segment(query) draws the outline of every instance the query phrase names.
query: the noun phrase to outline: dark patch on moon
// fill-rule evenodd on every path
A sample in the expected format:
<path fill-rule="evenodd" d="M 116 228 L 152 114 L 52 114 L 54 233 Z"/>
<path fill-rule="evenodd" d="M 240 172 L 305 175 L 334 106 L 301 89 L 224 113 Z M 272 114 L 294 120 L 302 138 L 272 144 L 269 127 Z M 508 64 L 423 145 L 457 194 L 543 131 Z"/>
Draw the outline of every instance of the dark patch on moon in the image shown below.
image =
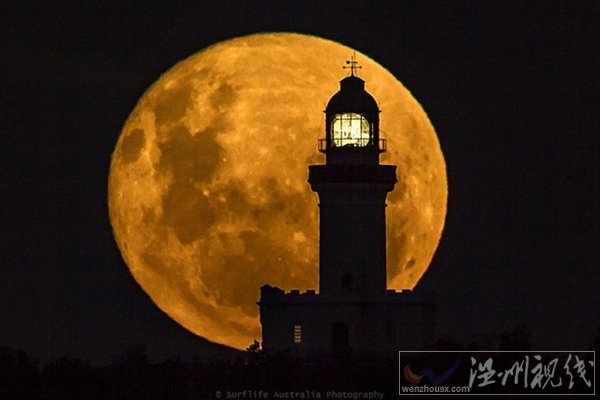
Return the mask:
<path fill-rule="evenodd" d="M 156 219 L 156 213 L 154 209 L 152 208 L 141 206 L 143 215 L 142 222 L 143 224 L 147 226 L 155 223 Z"/>
<path fill-rule="evenodd" d="M 403 252 L 405 251 L 405 247 L 407 242 L 407 235 L 403 232 L 399 234 L 395 234 L 388 236 L 388 249 L 396 249 L 396 251 L 388 251 L 388 283 L 394 278 L 400 274 L 404 269 L 400 264 L 401 257 Z"/>
<path fill-rule="evenodd" d="M 220 188 L 219 192 L 227 201 L 227 210 L 237 215 L 242 216 L 248 213 L 253 207 L 245 195 L 243 190 L 246 190 L 243 182 L 238 179 L 231 179 L 224 187 Z"/>
<path fill-rule="evenodd" d="M 141 151 L 145 146 L 146 142 L 145 134 L 142 129 L 134 129 L 128 134 L 124 136 L 120 148 L 120 153 L 123 163 L 128 164 L 136 161 L 140 155 Z"/>
<path fill-rule="evenodd" d="M 152 254 L 146 250 L 141 256 L 143 261 L 155 272 L 163 271 L 163 272 L 168 270 L 164 263 L 164 259 L 160 256 L 155 256 L 157 255 Z M 159 275 L 164 275 L 163 273 Z"/>
<path fill-rule="evenodd" d="M 212 179 L 224 155 L 224 150 L 220 144 L 216 141 L 218 131 L 213 129 L 207 129 L 192 135 L 185 126 L 179 125 L 172 129 L 170 133 L 165 136 L 169 139 L 162 143 L 158 142 L 158 146 L 161 152 L 161 156 L 156 168 L 159 174 L 166 174 L 171 173 L 175 179 L 174 184 L 178 184 L 191 185 L 195 183 L 207 182 Z"/>
<path fill-rule="evenodd" d="M 173 88 L 156 91 L 154 92 L 158 93 L 154 107 L 154 111 L 156 119 L 157 128 L 167 124 L 178 121 L 186 114 L 188 105 L 190 104 L 192 92 L 193 90 L 192 85 L 178 85 Z M 182 77 L 181 81 L 186 82 Z"/>
<path fill-rule="evenodd" d="M 225 151 L 216 140 L 217 130 L 207 129 L 192 136 L 185 126 L 177 126 L 168 134 L 169 140 L 158 144 L 161 151 L 161 156 L 156 168 L 159 174 L 172 174 L 174 180 L 162 198 L 163 214 L 160 222 L 174 229 L 176 235 L 182 243 L 188 244 L 201 237 L 207 233 L 216 220 L 215 211 L 209 201 L 194 184 L 210 181 L 219 167 Z"/>
<path fill-rule="evenodd" d="M 215 211 L 206 197 L 204 197 L 200 191 L 192 186 L 177 184 L 172 184 L 167 193 L 162 199 L 163 211 L 162 222 L 165 226 L 173 228 L 176 235 L 180 242 L 184 244 L 188 244 L 206 235 L 216 220 Z"/>
<path fill-rule="evenodd" d="M 226 112 L 235 101 L 237 96 L 233 88 L 227 83 L 223 83 L 209 96 L 209 101 L 212 107 L 222 112 Z"/>

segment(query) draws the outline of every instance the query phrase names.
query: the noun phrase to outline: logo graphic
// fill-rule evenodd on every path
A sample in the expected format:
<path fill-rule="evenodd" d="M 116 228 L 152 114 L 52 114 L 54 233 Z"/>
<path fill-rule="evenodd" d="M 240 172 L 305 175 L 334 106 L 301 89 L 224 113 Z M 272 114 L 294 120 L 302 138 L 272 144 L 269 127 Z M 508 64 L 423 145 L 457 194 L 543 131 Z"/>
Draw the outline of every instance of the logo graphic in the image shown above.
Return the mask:
<path fill-rule="evenodd" d="M 563 397 L 567 394 L 578 395 L 596 395 L 596 363 L 594 351 L 490 351 L 465 350 L 467 351 L 400 351 L 398 361 L 398 393 L 412 395 L 424 394 L 449 395 L 554 395 Z"/>
<path fill-rule="evenodd" d="M 409 365 L 407 364 L 404 368 L 404 375 L 406 379 L 410 384 L 414 385 L 418 385 L 422 379 L 425 375 L 418 375 L 413 373 L 410 369 Z"/>
<path fill-rule="evenodd" d="M 410 368 L 409 364 L 406 365 L 404 369 L 404 376 L 409 383 L 416 386 L 420 383 L 422 379 L 426 376 L 432 385 L 438 385 L 442 383 L 452 376 L 460 364 L 461 357 L 458 357 L 450 368 L 444 372 L 436 376 L 431 369 L 420 369 L 419 374 L 415 374 Z"/>

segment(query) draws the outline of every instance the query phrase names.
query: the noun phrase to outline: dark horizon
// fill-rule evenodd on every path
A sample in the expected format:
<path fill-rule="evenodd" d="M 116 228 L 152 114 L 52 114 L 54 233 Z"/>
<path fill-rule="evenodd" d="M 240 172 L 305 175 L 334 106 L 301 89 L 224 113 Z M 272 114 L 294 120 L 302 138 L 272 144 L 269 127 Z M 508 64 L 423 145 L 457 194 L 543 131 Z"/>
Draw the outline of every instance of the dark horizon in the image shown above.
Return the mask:
<path fill-rule="evenodd" d="M 0 40 L 7 54 L 3 60 L 2 92 L 5 150 L 4 167 L 2 266 L 0 273 L 0 346 L 25 350 L 31 357 L 49 361 L 65 354 L 101 364 L 135 343 L 144 345 L 155 359 L 177 354 L 213 356 L 222 350 L 185 330 L 156 307 L 131 276 L 120 255 L 108 221 L 106 184 L 110 157 L 124 121 L 144 91 L 170 66 L 207 46 L 225 39 L 265 31 L 301 32 L 335 40 L 367 54 L 394 74 L 423 106 L 437 132 L 446 159 L 449 193 L 446 226 L 431 266 L 415 290 L 434 294 L 438 305 L 435 337 L 450 336 L 467 346 L 471 335 L 504 334 L 524 323 L 531 332 L 531 348 L 537 350 L 588 350 L 600 330 L 600 276 L 597 272 L 600 217 L 600 154 L 597 79 L 600 5 L 587 2 L 565 2 L 543 8 L 502 2 L 484 5 L 474 2 L 427 5 L 416 2 L 384 2 L 354 3 L 306 1 L 301 4 L 264 3 L 254 7 L 238 0 L 177 8 L 156 4 L 141 10 L 115 1 L 96 6 L 2 5 L 6 33 Z"/>

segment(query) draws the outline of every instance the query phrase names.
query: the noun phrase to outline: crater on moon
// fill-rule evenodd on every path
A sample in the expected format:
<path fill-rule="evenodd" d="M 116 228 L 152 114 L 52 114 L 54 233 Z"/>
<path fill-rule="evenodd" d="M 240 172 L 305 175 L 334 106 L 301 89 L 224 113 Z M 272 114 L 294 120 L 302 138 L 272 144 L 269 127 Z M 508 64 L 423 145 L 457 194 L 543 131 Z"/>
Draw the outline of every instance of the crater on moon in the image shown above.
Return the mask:
<path fill-rule="evenodd" d="M 116 241 L 134 278 L 162 310 L 189 330 L 212 341 L 243 349 L 261 335 L 257 307 L 260 286 L 267 283 L 284 288 L 305 290 L 318 287 L 318 199 L 307 183 L 308 165 L 325 162 L 317 147 L 317 139 L 324 136 L 324 107 L 339 87 L 339 82 L 347 73 L 341 67 L 354 50 L 337 43 L 312 36 L 284 33 L 249 35 L 218 43 L 175 65 L 155 82 L 140 99 L 125 124 L 112 156 L 109 180 L 109 213 Z M 359 74 L 381 108 L 381 135 L 388 140 L 388 152 L 382 155 L 382 163 L 398 165 L 398 185 L 388 197 L 387 217 L 388 287 L 399 290 L 415 286 L 429 265 L 441 236 L 446 212 L 447 189 L 445 163 L 436 135 L 423 109 L 406 88 L 379 64 L 357 51 L 357 57 L 363 68 Z"/>

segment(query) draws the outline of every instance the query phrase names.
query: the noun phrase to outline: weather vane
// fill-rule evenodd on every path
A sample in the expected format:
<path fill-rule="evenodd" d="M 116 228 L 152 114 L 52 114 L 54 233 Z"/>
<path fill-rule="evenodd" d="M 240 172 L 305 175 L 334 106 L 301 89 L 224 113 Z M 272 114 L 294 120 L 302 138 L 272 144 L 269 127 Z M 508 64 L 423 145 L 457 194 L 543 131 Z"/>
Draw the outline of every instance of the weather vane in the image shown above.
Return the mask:
<path fill-rule="evenodd" d="M 343 66 L 343 69 L 351 69 L 351 76 L 354 76 L 355 74 L 355 70 L 358 69 L 362 69 L 362 66 L 359 66 L 357 61 L 356 60 L 356 52 L 354 51 L 352 56 L 350 60 L 346 60 L 346 64 L 349 64 L 349 66 Z"/>

